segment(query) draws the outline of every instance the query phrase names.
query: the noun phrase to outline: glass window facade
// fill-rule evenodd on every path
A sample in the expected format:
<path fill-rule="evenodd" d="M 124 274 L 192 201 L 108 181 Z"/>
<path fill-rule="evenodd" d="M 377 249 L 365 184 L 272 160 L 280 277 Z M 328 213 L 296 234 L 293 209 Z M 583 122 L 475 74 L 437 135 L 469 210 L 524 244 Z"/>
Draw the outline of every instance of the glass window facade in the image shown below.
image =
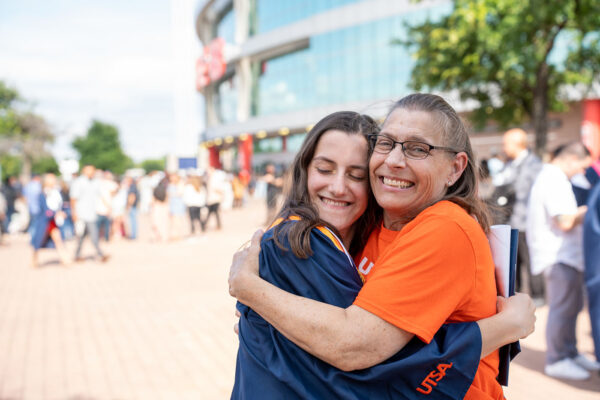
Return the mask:
<path fill-rule="evenodd" d="M 256 0 L 252 3 L 256 6 L 254 13 L 256 19 L 253 30 L 250 34 L 258 34 L 270 31 L 277 28 L 306 18 L 324 11 L 348 4 L 357 2 L 362 0 Z"/>
<path fill-rule="evenodd" d="M 428 18 L 438 18 L 450 12 L 452 6 L 450 2 L 447 7 L 437 7 L 433 9 L 425 9 L 311 37 L 309 47 L 272 59 L 259 62 L 253 67 L 254 75 L 251 112 L 255 116 L 266 115 L 328 105 L 353 102 L 386 99 L 394 100 L 409 92 L 408 83 L 414 62 L 410 54 L 404 46 L 392 44 L 392 39 L 405 37 L 405 22 L 417 23 Z"/>
<path fill-rule="evenodd" d="M 287 137 L 287 151 L 293 153 L 297 153 L 300 149 L 302 145 L 307 134 L 305 133 L 302 133 L 293 135 Z"/>
<path fill-rule="evenodd" d="M 234 43 L 235 39 L 235 12 L 233 8 L 229 8 L 221 18 L 217 25 L 216 37 L 220 37 L 224 39 L 226 43 Z"/>
<path fill-rule="evenodd" d="M 238 79 L 236 76 L 232 76 L 220 82 L 217 88 L 217 91 L 215 99 L 216 103 L 216 108 L 219 120 L 222 123 L 226 123 L 235 122 L 237 119 L 237 111 L 238 83 Z"/>
<path fill-rule="evenodd" d="M 260 140 L 254 141 L 254 153 L 262 153 L 281 152 L 283 149 L 283 145 L 282 138 L 277 136 L 278 137 L 273 137 L 267 138 Z"/>

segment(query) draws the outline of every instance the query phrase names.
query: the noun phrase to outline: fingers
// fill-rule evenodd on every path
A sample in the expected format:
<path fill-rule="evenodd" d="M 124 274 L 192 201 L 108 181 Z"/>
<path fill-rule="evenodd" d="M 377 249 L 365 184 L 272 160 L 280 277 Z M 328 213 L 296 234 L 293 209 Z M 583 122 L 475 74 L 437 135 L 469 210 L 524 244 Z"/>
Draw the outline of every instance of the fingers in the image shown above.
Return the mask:
<path fill-rule="evenodd" d="M 236 317 L 240 318 L 241 316 L 241 315 L 240 311 L 236 309 L 235 314 Z"/>
<path fill-rule="evenodd" d="M 258 229 L 253 235 L 251 241 L 251 246 L 254 247 L 259 246 L 260 248 L 260 241 L 264 233 L 265 232 L 261 229 Z"/>
<path fill-rule="evenodd" d="M 236 322 L 233 327 L 234 333 L 239 336 L 239 323 Z"/>

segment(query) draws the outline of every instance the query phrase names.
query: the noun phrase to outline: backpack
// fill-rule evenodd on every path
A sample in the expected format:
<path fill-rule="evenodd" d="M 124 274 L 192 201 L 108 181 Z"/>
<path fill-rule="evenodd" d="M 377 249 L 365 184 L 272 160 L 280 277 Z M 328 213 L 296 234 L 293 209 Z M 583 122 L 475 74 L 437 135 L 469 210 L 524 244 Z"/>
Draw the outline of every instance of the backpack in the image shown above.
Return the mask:
<path fill-rule="evenodd" d="M 153 193 L 154 198 L 160 201 L 165 201 L 166 197 L 166 191 L 167 187 L 166 180 L 163 180 L 154 188 Z"/>
<path fill-rule="evenodd" d="M 488 200 L 488 204 L 490 205 L 490 210 L 492 214 L 493 224 L 509 224 L 510 218 L 511 217 L 516 200 L 516 190 L 512 182 L 496 187 L 494 191 Z"/>

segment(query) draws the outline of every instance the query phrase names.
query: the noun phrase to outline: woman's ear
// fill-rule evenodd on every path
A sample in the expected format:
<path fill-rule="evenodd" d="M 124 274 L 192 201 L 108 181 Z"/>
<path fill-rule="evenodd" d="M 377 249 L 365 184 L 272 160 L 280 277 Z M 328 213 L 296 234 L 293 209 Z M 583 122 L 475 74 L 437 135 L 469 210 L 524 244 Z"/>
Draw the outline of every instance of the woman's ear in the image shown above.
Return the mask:
<path fill-rule="evenodd" d="M 466 168 L 468 164 L 468 155 L 464 152 L 457 153 L 452 161 L 451 168 L 452 166 L 451 173 L 448 178 L 448 187 L 452 186 L 460 177 Z"/>

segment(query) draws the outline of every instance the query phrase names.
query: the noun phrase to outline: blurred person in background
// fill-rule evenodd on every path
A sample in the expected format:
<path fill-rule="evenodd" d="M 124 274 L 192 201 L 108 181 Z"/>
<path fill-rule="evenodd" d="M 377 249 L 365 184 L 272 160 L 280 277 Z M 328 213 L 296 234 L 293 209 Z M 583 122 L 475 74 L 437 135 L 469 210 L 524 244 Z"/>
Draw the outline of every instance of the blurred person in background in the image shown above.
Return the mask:
<path fill-rule="evenodd" d="M 584 221 L 583 233 L 585 266 L 584 271 L 584 279 L 588 296 L 588 311 L 590 316 L 592 335 L 594 345 L 596 361 L 600 363 L 600 160 L 597 160 L 586 172 L 586 177 L 591 186 L 590 192 L 587 197 L 587 205 L 588 209 Z"/>
<path fill-rule="evenodd" d="M 238 174 L 234 174 L 231 184 L 232 184 L 233 196 L 233 208 L 240 208 L 243 204 L 243 200 L 245 192 L 245 186 L 242 180 Z"/>
<path fill-rule="evenodd" d="M 97 257 L 100 261 L 104 262 L 108 260 L 108 256 L 103 253 L 99 245 L 99 238 L 97 222 L 98 218 L 96 211 L 98 202 L 100 201 L 100 187 L 99 182 L 95 179 L 95 167 L 91 165 L 85 165 L 82 170 L 80 176 L 73 182 L 70 193 L 72 214 L 78 237 L 78 242 L 75 257 L 75 261 L 83 261 L 81 254 L 82 245 L 86 237 L 89 236 L 96 251 Z"/>
<path fill-rule="evenodd" d="M 21 196 L 21 190 L 18 181 L 17 177 L 13 176 L 8 176 L 5 181 L 1 188 L 1 192 L 6 202 L 6 210 L 5 217 L 2 228 L 4 229 L 4 232 L 8 232 L 8 227 L 10 223 L 12 215 L 15 211 L 15 200 Z"/>
<path fill-rule="evenodd" d="M 191 235 L 194 235 L 196 231 L 196 224 L 198 227 L 200 232 L 205 232 L 205 226 L 201 214 L 201 210 L 206 204 L 206 189 L 203 180 L 200 176 L 190 176 L 184 190 L 184 197 L 183 195 L 184 202 L 187 207 L 190 221 L 190 229 Z"/>
<path fill-rule="evenodd" d="M 66 266 L 71 264 L 63 244 L 59 227 L 63 225 L 65 218 L 65 214 L 62 210 L 62 198 L 58 189 L 57 182 L 55 175 L 51 173 L 44 174 L 42 185 L 42 190 L 38 197 L 38 206 L 40 211 L 35 216 L 32 222 L 34 226 L 34 233 L 31 238 L 31 245 L 33 246 L 32 263 L 34 268 L 39 266 L 38 261 L 38 253 L 41 248 L 56 247 L 62 264 Z"/>
<path fill-rule="evenodd" d="M 62 201 L 62 210 L 65 214 L 64 223 L 60 228 L 62 236 L 64 240 L 69 240 L 73 238 L 75 234 L 73 221 L 72 218 L 71 205 L 70 200 L 69 187 L 67 183 L 64 179 L 61 179 L 59 183 L 60 189 L 60 193 Z"/>
<path fill-rule="evenodd" d="M 153 189 L 153 199 L 150 211 L 152 231 L 152 240 L 159 242 L 164 242 L 168 240 L 169 236 L 169 209 L 167 189 L 169 184 L 169 176 L 166 172 L 164 176 Z"/>
<path fill-rule="evenodd" d="M 180 240 L 183 235 L 185 221 L 186 207 L 183 200 L 184 184 L 181 178 L 178 174 L 175 173 L 170 175 L 167 191 L 169 207 L 170 221 L 170 225 L 169 240 Z"/>
<path fill-rule="evenodd" d="M 505 166 L 504 160 L 500 156 L 496 147 L 493 147 L 491 151 L 491 157 L 487 161 L 487 165 L 489 170 L 489 174 L 493 182 Z"/>
<path fill-rule="evenodd" d="M 234 174 L 227 172 L 223 171 L 223 182 L 222 189 L 223 195 L 220 208 L 222 210 L 229 210 L 233 208 L 234 199 L 233 184 Z"/>
<path fill-rule="evenodd" d="M 5 227 L 5 223 L 4 223 L 7 217 L 7 204 L 6 199 L 2 191 L 0 191 L 0 246 L 3 242 L 3 237 L 8 231 Z"/>
<path fill-rule="evenodd" d="M 570 179 L 590 165 L 590 153 L 581 142 L 572 142 L 561 146 L 556 150 L 550 164 L 544 164 L 533 185 L 529 199 L 527 215 L 527 243 L 530 251 L 532 272 L 536 274 L 544 273 L 546 288 L 546 296 L 549 308 L 546 332 L 547 347 L 545 373 L 550 376 L 563 379 L 584 380 L 590 377 L 588 370 L 600 370 L 600 364 L 589 359 L 578 352 L 576 344 L 576 323 L 578 315 L 583 307 L 583 272 L 584 268 L 582 224 L 587 208 L 583 206 L 578 207 L 571 186 Z"/>
<path fill-rule="evenodd" d="M 277 211 L 277 203 L 283 187 L 283 178 L 276 176 L 276 169 L 275 165 L 271 163 L 266 166 L 265 173 L 260 179 L 263 182 L 265 182 L 267 186 L 266 191 L 266 202 L 267 216 L 265 224 L 268 225 L 272 223 Z"/>
<path fill-rule="evenodd" d="M 154 182 L 157 171 L 151 171 L 149 174 L 145 175 L 140 178 L 138 183 L 139 195 L 139 209 L 141 213 L 146 214 L 150 213 L 150 209 L 152 202 L 152 192 L 158 181 Z"/>
<path fill-rule="evenodd" d="M 28 207 L 29 217 L 29 225 L 27 229 L 30 235 L 34 235 L 33 229 L 34 229 L 32 221 L 36 218 L 37 214 L 40 212 L 38 199 L 41 192 L 41 180 L 39 175 L 34 174 L 29 182 L 24 186 L 23 191 L 23 195 L 26 201 Z"/>
<path fill-rule="evenodd" d="M 526 236 L 527 206 L 533 182 L 542 168 L 542 163 L 538 156 L 528 149 L 527 136 L 525 131 L 517 128 L 506 131 L 503 137 L 503 149 L 508 161 L 503 169 L 497 177 L 497 182 L 501 187 L 505 187 L 511 194 L 507 197 L 512 197 L 511 204 L 507 208 L 509 214 L 506 221 L 497 221 L 507 223 L 519 231 L 515 290 L 530 294 L 538 306 L 544 304 L 544 278 L 539 274 L 532 274 L 530 266 L 530 260 Z M 496 204 L 500 207 L 504 204 Z"/>
<path fill-rule="evenodd" d="M 490 173 L 489 166 L 489 160 L 484 159 L 480 161 L 479 170 L 479 185 L 478 192 L 479 198 L 487 202 L 488 202 L 492 195 L 494 190 L 494 186 L 492 181 L 492 177 Z"/>
<path fill-rule="evenodd" d="M 129 177 L 127 179 L 126 177 L 128 190 L 127 193 L 127 212 L 129 220 L 129 239 L 134 240 L 137 238 L 138 230 L 138 214 L 139 192 L 137 187 L 137 183 L 135 178 Z"/>
<path fill-rule="evenodd" d="M 122 238 L 126 236 L 125 225 L 125 217 L 127 205 L 127 188 L 123 179 L 119 182 L 115 182 L 116 186 L 116 189 L 111 199 L 111 212 L 112 230 L 111 228 L 112 237 L 118 239 Z"/>
<path fill-rule="evenodd" d="M 207 200 L 206 200 L 208 212 L 204 223 L 205 227 L 208 226 L 209 219 L 213 214 L 216 220 L 217 229 L 221 230 L 220 207 L 224 197 L 224 187 L 227 183 L 224 171 L 209 166 L 207 173 Z"/>
<path fill-rule="evenodd" d="M 100 238 L 103 236 L 105 241 L 108 242 L 111 235 L 111 215 L 112 199 L 118 187 L 111 172 L 109 171 L 98 171 L 97 174 L 99 180 L 100 190 L 100 200 L 97 206 L 98 221 L 97 222 Z"/>

